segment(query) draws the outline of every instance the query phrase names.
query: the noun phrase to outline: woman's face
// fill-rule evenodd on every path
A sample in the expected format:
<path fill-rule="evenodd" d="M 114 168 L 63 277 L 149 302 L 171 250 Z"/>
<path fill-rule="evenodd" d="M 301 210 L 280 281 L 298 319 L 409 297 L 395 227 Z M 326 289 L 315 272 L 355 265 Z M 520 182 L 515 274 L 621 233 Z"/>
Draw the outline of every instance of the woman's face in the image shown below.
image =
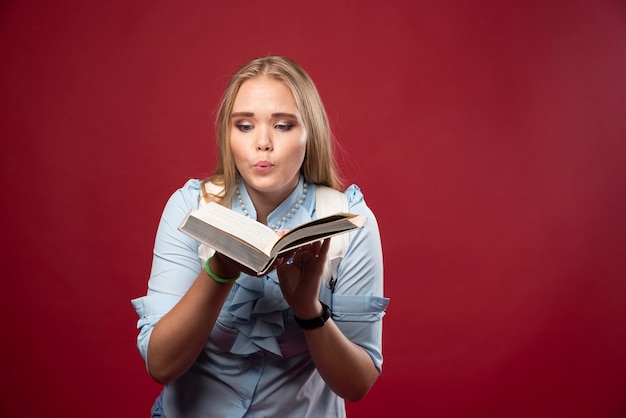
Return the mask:
<path fill-rule="evenodd" d="M 284 83 L 265 76 L 258 76 L 244 82 L 241 86 L 235 99 L 231 116 L 230 145 L 236 167 L 244 181 L 252 199 L 259 198 L 279 203 L 290 194 L 298 183 L 300 168 L 303 162 L 306 148 L 307 134 L 295 100 L 290 90 Z"/>

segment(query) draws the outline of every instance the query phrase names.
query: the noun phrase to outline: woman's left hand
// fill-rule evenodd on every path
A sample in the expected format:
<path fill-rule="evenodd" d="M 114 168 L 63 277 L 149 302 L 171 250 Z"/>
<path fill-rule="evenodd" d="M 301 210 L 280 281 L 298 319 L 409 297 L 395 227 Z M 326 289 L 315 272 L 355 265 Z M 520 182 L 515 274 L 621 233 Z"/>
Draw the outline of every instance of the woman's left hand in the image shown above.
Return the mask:
<path fill-rule="evenodd" d="M 282 263 L 277 269 L 280 287 L 284 297 L 287 302 L 296 316 L 302 318 L 311 318 L 319 315 L 320 305 L 318 301 L 320 286 L 330 242 L 330 238 L 325 240 L 312 243 L 299 248 L 291 256 L 290 261 Z"/>

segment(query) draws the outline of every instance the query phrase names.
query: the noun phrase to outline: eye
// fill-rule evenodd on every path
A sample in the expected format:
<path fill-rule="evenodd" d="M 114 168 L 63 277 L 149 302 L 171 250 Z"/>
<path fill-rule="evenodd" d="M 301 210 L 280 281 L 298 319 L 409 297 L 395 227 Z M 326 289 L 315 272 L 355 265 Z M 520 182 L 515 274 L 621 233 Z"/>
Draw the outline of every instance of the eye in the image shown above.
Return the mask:
<path fill-rule="evenodd" d="M 294 125 L 292 124 L 286 123 L 276 124 L 275 127 L 276 129 L 282 132 L 286 132 L 292 129 Z"/>
<path fill-rule="evenodd" d="M 248 132 L 252 130 L 253 129 L 252 125 L 244 123 L 239 123 L 235 124 L 236 129 L 240 130 L 242 132 Z"/>

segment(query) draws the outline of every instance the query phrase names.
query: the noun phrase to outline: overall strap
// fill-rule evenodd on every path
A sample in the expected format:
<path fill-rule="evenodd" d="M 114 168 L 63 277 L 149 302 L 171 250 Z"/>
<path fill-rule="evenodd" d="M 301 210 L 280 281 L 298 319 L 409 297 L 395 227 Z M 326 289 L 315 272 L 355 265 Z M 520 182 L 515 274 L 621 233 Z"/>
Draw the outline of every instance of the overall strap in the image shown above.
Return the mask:
<path fill-rule="evenodd" d="M 321 217 L 331 215 L 338 212 L 348 212 L 349 207 L 347 197 L 341 192 L 329 187 L 320 185 L 316 185 L 316 217 Z M 347 247 L 348 246 L 349 234 L 343 234 L 332 237 L 324 273 L 324 277 L 328 277 L 327 286 L 333 293 L 338 275 L 338 269 Z"/>
<path fill-rule="evenodd" d="M 198 249 L 198 254 L 203 264 L 215 253 L 215 250 L 206 246 L 206 245 L 201 243 Z M 224 187 L 215 184 L 211 182 L 204 182 L 203 185 L 205 193 L 218 195 L 224 192 Z M 202 197 L 202 191 L 199 198 L 199 207 L 201 208 L 207 205 L 207 201 Z"/>

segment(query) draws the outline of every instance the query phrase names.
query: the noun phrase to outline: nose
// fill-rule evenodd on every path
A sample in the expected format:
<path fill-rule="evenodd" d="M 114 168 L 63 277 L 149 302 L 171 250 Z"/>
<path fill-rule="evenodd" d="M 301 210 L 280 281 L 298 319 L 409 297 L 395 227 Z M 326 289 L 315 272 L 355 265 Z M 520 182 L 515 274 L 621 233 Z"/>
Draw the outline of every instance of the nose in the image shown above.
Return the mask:
<path fill-rule="evenodd" d="M 271 151 L 273 148 L 273 142 L 271 136 L 271 129 L 267 128 L 259 129 L 258 130 L 256 149 L 260 151 Z"/>

